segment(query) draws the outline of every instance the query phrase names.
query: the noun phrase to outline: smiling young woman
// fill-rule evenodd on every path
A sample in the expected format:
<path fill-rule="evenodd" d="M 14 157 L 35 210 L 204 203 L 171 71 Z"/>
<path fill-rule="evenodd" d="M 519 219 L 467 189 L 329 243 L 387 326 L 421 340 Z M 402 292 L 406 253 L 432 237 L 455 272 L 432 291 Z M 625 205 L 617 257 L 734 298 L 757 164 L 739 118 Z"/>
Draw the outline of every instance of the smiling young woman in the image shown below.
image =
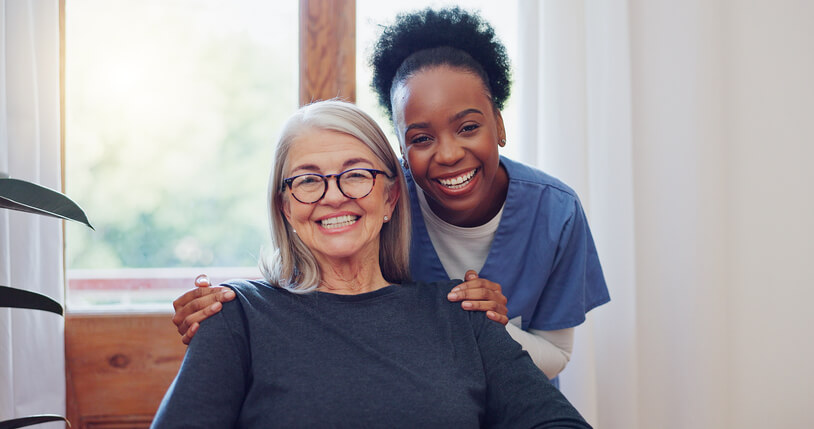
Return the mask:
<path fill-rule="evenodd" d="M 503 204 L 508 187 L 508 175 L 500 164 L 497 142 L 505 141 L 505 131 L 500 113 L 494 106 L 478 75 L 444 66 L 423 71 L 394 86 L 392 99 L 394 106 L 394 123 L 399 135 L 403 140 L 402 149 L 404 158 L 417 185 L 422 189 L 433 212 L 446 222 L 463 227 L 480 226 L 496 216 Z"/>

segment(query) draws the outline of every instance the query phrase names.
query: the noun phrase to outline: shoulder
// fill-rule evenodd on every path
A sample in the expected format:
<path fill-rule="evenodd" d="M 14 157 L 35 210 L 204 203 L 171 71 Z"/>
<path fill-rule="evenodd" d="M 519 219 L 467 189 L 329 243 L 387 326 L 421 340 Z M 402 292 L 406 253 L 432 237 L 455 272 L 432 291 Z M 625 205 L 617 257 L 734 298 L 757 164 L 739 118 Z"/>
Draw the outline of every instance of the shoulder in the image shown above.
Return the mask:
<path fill-rule="evenodd" d="M 508 158 L 501 155 L 500 160 L 501 164 L 506 168 L 510 180 L 510 184 L 519 184 L 542 187 L 548 187 L 555 191 L 571 197 L 577 200 L 577 194 L 572 188 L 560 180 L 536 168 Z"/>
<path fill-rule="evenodd" d="M 445 297 L 453 287 L 463 282 L 462 280 L 456 279 L 451 279 L 449 280 L 433 281 L 429 282 L 419 281 L 413 281 L 402 283 L 400 286 L 403 290 L 412 291 L 417 294 L 431 296 L 439 296 L 443 295 Z"/>
<path fill-rule="evenodd" d="M 220 284 L 221 286 L 225 286 L 235 291 L 236 295 L 241 298 L 250 300 L 263 298 L 284 291 L 281 289 L 273 286 L 264 280 L 231 279 Z"/>
<path fill-rule="evenodd" d="M 262 309 L 265 310 L 286 300 L 288 296 L 293 295 L 291 292 L 274 286 L 264 280 L 231 279 L 220 284 L 222 286 L 228 287 L 235 292 L 236 298 L 230 302 L 224 303 L 224 312 L 237 312 L 242 313 L 244 308 Z"/>
<path fill-rule="evenodd" d="M 572 188 L 560 180 L 538 169 L 502 156 L 501 163 L 506 169 L 509 176 L 509 195 L 506 199 L 515 203 L 510 205 L 515 210 L 519 210 L 523 212 L 535 211 L 539 213 L 546 213 L 547 217 L 554 213 L 559 213 L 567 220 L 582 211 L 581 203 L 577 194 Z M 538 204 L 529 204 L 530 199 L 538 200 Z"/>
<path fill-rule="evenodd" d="M 417 304 L 418 302 L 422 310 L 429 309 L 434 315 L 433 319 L 441 323 L 445 321 L 453 321 L 450 326 L 456 326 L 463 329 L 462 323 L 464 319 L 469 320 L 476 332 L 484 320 L 488 320 L 485 316 L 485 312 L 481 311 L 467 311 L 462 308 L 460 302 L 451 302 L 447 297 L 452 288 L 464 282 L 460 278 L 440 281 L 403 283 L 401 286 L 405 294 L 410 294 Z"/>
<path fill-rule="evenodd" d="M 402 165 L 402 171 L 403 171 L 407 187 L 410 192 L 413 193 L 415 192 L 415 186 L 414 179 L 412 176 L 411 172 L 408 168 L 404 168 L 403 163 Z"/>

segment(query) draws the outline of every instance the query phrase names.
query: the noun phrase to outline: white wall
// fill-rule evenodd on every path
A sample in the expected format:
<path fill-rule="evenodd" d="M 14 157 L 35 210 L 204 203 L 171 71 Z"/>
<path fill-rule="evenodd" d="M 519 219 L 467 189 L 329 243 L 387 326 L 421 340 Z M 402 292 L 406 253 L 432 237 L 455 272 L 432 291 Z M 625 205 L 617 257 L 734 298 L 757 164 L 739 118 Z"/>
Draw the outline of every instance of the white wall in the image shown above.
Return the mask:
<path fill-rule="evenodd" d="M 641 428 L 814 428 L 814 332 L 814 136 L 814 2 L 799 0 L 692 0 L 686 1 L 630 0 L 630 20 L 638 336 L 639 346 L 639 423 Z"/>

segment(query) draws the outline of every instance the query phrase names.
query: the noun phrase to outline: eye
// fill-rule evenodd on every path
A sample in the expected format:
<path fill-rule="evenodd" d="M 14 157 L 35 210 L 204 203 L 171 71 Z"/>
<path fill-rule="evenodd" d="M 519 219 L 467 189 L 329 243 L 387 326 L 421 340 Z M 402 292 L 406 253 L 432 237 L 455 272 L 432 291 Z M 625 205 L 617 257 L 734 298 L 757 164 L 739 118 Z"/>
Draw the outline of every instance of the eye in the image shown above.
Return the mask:
<path fill-rule="evenodd" d="M 350 170 L 346 172 L 343 176 L 344 179 L 351 180 L 362 180 L 367 179 L 372 177 L 372 173 L 366 170 L 360 170 Z"/>
<path fill-rule="evenodd" d="M 417 135 L 419 136 L 412 137 L 408 142 L 412 145 L 418 145 L 430 142 L 431 140 L 429 136 L 425 135 Z"/>
<path fill-rule="evenodd" d="M 481 127 L 480 126 L 479 124 L 469 123 L 471 124 L 466 124 L 461 127 L 460 132 L 463 133 L 469 133 L 474 131 Z"/>
<path fill-rule="evenodd" d="M 314 175 L 305 175 L 296 178 L 293 183 L 294 186 L 306 186 L 313 185 L 317 183 L 321 182 L 321 177 Z"/>

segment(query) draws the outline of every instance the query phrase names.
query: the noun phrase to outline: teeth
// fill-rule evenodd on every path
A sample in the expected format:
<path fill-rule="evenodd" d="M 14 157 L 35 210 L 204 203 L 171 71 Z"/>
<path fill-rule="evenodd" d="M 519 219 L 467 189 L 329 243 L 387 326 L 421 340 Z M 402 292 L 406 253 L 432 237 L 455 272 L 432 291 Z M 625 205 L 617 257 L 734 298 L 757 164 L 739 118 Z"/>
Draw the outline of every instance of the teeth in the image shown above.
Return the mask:
<path fill-rule="evenodd" d="M 348 226 L 353 224 L 357 221 L 359 217 L 355 216 L 348 215 L 339 216 L 325 219 L 319 221 L 324 228 L 329 229 L 338 228 Z"/>
<path fill-rule="evenodd" d="M 463 187 L 476 173 L 478 169 L 474 169 L 469 172 L 457 177 L 450 179 L 438 179 L 438 182 L 447 187 L 454 189 L 458 189 Z"/>

